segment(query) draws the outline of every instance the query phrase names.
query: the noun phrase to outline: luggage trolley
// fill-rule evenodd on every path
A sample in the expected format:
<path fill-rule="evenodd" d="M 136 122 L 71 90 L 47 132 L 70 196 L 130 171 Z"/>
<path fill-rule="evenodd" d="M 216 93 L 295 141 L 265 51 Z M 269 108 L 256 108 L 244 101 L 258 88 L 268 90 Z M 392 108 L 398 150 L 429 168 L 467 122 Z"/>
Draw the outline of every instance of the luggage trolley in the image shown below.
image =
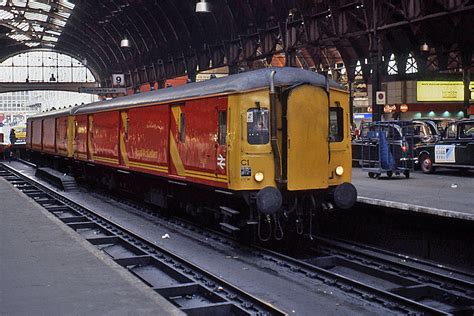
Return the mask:
<path fill-rule="evenodd" d="M 384 172 L 389 178 L 395 175 L 403 174 L 406 178 L 410 178 L 410 171 L 414 168 L 413 123 L 405 121 L 391 121 L 389 122 L 373 122 L 368 125 L 368 131 L 366 139 L 363 142 L 361 148 L 361 162 L 362 170 L 367 171 L 370 178 L 379 178 Z"/>

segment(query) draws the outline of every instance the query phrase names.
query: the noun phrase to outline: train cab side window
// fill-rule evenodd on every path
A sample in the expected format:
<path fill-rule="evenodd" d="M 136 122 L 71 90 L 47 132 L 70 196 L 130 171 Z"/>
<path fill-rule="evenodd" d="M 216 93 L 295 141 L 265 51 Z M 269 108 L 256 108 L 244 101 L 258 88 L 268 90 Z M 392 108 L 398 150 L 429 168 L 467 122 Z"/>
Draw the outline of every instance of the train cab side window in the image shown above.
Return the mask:
<path fill-rule="evenodd" d="M 219 112 L 218 113 L 218 141 L 219 145 L 225 145 L 226 143 L 227 120 L 227 112 L 225 111 L 221 111 Z"/>
<path fill-rule="evenodd" d="M 266 108 L 252 108 L 247 111 L 247 139 L 248 143 L 252 145 L 256 145 L 267 144 L 269 141 L 269 110 Z"/>
<path fill-rule="evenodd" d="M 181 143 L 184 143 L 185 141 L 185 113 L 181 113 L 180 115 L 179 130 L 179 139 Z"/>
<path fill-rule="evenodd" d="M 343 109 L 338 107 L 336 108 L 330 108 L 329 127 L 329 138 L 330 142 L 339 142 L 343 141 Z"/>

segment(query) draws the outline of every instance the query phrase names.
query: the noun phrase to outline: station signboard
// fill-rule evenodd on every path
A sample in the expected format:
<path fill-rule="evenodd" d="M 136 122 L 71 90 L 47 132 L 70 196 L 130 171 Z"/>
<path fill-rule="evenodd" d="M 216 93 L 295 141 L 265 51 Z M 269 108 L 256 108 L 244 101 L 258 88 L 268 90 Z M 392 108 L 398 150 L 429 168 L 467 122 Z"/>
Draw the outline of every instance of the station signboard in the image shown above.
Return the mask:
<path fill-rule="evenodd" d="M 372 113 L 354 113 L 354 119 L 362 120 L 365 119 L 372 119 Z"/>
<path fill-rule="evenodd" d="M 384 91 L 377 91 L 376 94 L 376 104 L 379 105 L 385 105 L 386 103 L 386 92 Z"/>
<path fill-rule="evenodd" d="M 464 100 L 464 86 L 462 81 L 417 81 L 417 101 L 422 102 L 459 102 Z M 471 95 L 471 99 L 473 99 L 474 83 L 472 81 L 470 85 Z"/>
<path fill-rule="evenodd" d="M 125 78 L 124 74 L 112 74 L 112 85 L 115 87 L 125 87 Z"/>
<path fill-rule="evenodd" d="M 80 93 L 99 94 L 126 94 L 126 89 L 124 88 L 97 88 L 99 87 L 94 88 L 84 87 L 80 87 L 79 90 Z"/>

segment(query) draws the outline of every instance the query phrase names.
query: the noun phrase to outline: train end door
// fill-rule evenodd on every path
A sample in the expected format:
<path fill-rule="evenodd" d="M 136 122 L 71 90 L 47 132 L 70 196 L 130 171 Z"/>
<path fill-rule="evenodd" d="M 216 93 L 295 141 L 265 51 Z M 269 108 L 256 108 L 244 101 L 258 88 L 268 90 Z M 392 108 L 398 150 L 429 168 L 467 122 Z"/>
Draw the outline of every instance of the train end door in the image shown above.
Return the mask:
<path fill-rule="evenodd" d="M 289 191 L 298 190 L 306 190 L 327 188 L 328 184 L 329 156 L 328 131 L 329 112 L 328 97 L 326 93 L 323 89 L 308 85 L 303 85 L 292 90 L 288 96 L 287 105 L 288 134 L 287 137 L 287 163 L 288 181 L 287 186 Z"/>

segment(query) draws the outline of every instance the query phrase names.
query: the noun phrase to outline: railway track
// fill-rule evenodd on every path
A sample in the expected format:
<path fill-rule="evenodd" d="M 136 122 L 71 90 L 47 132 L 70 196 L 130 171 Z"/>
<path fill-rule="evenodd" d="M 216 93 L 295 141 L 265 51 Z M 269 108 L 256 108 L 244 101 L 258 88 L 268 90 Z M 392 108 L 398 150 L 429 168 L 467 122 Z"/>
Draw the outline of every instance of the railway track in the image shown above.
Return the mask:
<path fill-rule="evenodd" d="M 248 250 L 255 256 L 282 270 L 285 270 L 311 283 L 323 283 L 373 305 L 377 305 L 396 313 L 445 315 L 454 314 L 472 314 L 474 310 L 474 277 L 471 273 L 437 265 L 412 258 L 365 246 L 321 238 L 317 238 L 302 247 L 308 250 L 301 254 L 291 255 L 266 249 L 254 247 Z M 242 246 L 219 233 L 210 231 L 178 219 L 165 219 L 158 216 L 153 210 L 128 200 L 116 198 L 116 200 L 134 208 L 162 225 L 173 226 L 181 232 L 203 236 L 211 243 L 220 243 L 234 247 Z M 126 260 L 118 261 L 118 263 L 128 267 Z"/>
<path fill-rule="evenodd" d="M 434 315 L 450 315 L 455 314 L 470 315 L 474 314 L 474 276 L 461 271 L 453 273 L 453 269 L 449 269 L 440 273 L 443 269 L 439 267 L 436 272 L 422 264 L 410 265 L 394 256 L 372 254 L 360 247 L 350 246 L 344 242 L 329 240 L 322 238 L 316 238 L 308 248 L 309 250 L 304 255 L 294 256 L 289 256 L 276 252 L 271 252 L 264 258 L 298 273 L 307 278 L 317 278 L 327 284 L 331 284 L 364 300 L 371 301 L 398 312 L 409 314 L 413 312 Z"/>
<path fill-rule="evenodd" d="M 58 218 L 65 224 L 78 233 L 89 242 L 111 257 L 117 263 L 148 285 L 155 291 L 177 306 L 184 312 L 190 315 L 286 315 L 284 312 L 232 285 L 224 280 L 157 245 L 153 242 L 101 216 L 94 211 L 75 202 L 3 164 L 0 167 L 0 175 L 20 190 Z"/>
<path fill-rule="evenodd" d="M 474 311 L 474 274 L 467 271 L 445 266 L 384 250 L 345 241 L 339 241 L 317 237 L 301 248 L 308 249 L 303 254 L 289 255 L 287 251 L 274 251 L 257 246 L 251 248 L 255 256 L 277 265 L 312 280 L 319 280 L 340 290 L 356 296 L 360 299 L 383 307 L 398 313 L 417 313 L 438 315 L 465 314 L 471 315 Z M 188 221 L 178 218 L 168 219 L 161 218 L 155 219 L 159 215 L 153 210 L 136 202 L 108 195 L 107 196 L 149 215 L 161 225 L 173 226 L 180 231 L 184 228 L 205 237 L 213 243 L 218 242 L 228 245 L 232 243 L 234 247 L 240 247 L 238 242 L 221 233 L 200 227 Z"/>

